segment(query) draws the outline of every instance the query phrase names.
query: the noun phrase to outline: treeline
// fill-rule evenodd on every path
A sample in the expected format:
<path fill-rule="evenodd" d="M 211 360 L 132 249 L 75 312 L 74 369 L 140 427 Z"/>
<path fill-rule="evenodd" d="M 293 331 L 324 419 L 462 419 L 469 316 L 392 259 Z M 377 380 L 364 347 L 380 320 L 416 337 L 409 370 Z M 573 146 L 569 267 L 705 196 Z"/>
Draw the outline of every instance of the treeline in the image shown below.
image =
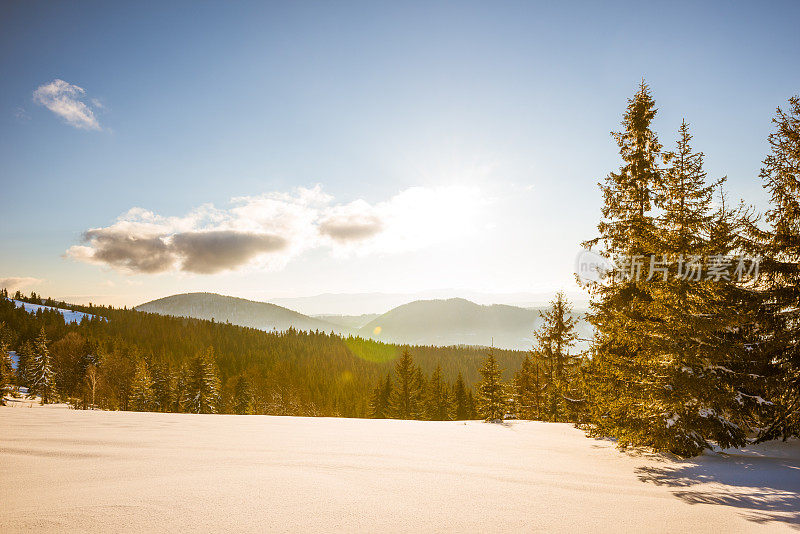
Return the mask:
<path fill-rule="evenodd" d="M 528 353 L 465 347 L 401 347 L 363 339 L 294 331 L 272 333 L 209 321 L 169 317 L 113 308 L 77 307 L 49 300 L 47 305 L 93 314 L 78 324 L 65 324 L 62 314 L 54 310 L 24 311 L 5 298 L 0 299 L 0 349 L 7 364 L 1 378 L 30 389 L 30 394 L 40 396 L 43 402 L 68 401 L 75 407 L 141 411 L 360 417 L 443 420 L 523 418 L 553 421 L 580 421 L 586 412 L 585 389 L 585 360 L 569 352 L 577 337 L 574 329 L 576 321 L 562 293 L 557 295 L 538 332 L 536 348 Z M 7 354 L 14 347 L 19 362 L 16 373 L 11 372 Z M 17 292 L 13 299 L 36 303 L 43 301 L 36 295 L 25 297 Z"/>
<path fill-rule="evenodd" d="M 535 333 L 536 345 L 524 358 L 511 379 L 504 379 L 504 370 L 495 355 L 495 350 L 491 348 L 478 370 L 480 377 L 473 392 L 460 373 L 452 385 L 445 380 L 441 366 L 437 366 L 428 377 L 415 363 L 411 353 L 406 349 L 395 363 L 394 372 L 379 380 L 373 391 L 370 406 L 370 416 L 376 418 L 420 419 L 427 420 L 453 420 L 474 419 L 499 420 L 511 418 L 533 419 L 546 421 L 579 422 L 585 421 L 588 410 L 586 399 L 586 359 L 570 352 L 578 337 L 575 331 L 576 320 L 571 314 L 571 307 L 562 293 L 558 293 L 549 311 L 541 314 L 544 321 Z"/>
<path fill-rule="evenodd" d="M 495 356 L 495 350 L 491 348 L 478 369 L 480 376 L 473 393 L 460 374 L 452 385 L 446 381 L 440 365 L 428 376 L 416 365 L 410 352 L 406 349 L 395 364 L 394 372 L 379 380 L 372 393 L 370 416 L 376 418 L 421 419 L 436 421 L 471 419 L 501 420 L 511 418 L 535 419 L 545 421 L 583 422 L 587 413 L 586 394 L 586 359 L 570 352 L 578 337 L 575 331 L 576 320 L 571 314 L 571 307 L 562 293 L 558 292 L 550 310 L 542 314 L 544 321 L 536 332 L 536 346 L 526 354 L 512 377 L 505 380 L 503 368 Z"/>
<path fill-rule="evenodd" d="M 480 379 L 479 368 L 486 355 L 485 349 L 470 347 L 406 347 L 319 332 L 288 331 L 276 333 L 201 320 L 169 317 L 101 306 L 74 306 L 52 300 L 44 301 L 50 306 L 96 315 L 77 324 L 65 324 L 62 314 L 51 310 L 28 313 L 6 298 L 0 298 L 0 340 L 4 345 L 3 354 L 16 350 L 20 363 L 17 373 L 3 372 L 4 381 L 27 387 L 40 394 L 47 390 L 47 400 L 67 401 L 76 406 L 117 410 L 196 411 L 264 414 L 369 417 L 373 385 L 391 371 L 404 348 L 411 351 L 423 372 L 430 375 L 439 365 L 443 379 L 451 383 L 461 374 L 468 389 Z M 494 352 L 499 362 L 509 370 L 504 376 L 507 380 L 525 357 L 524 352 L 500 350 Z M 14 299 L 43 304 L 38 294 L 28 298 L 16 293 Z M 52 381 L 42 379 L 42 364 L 52 371 Z"/>
<path fill-rule="evenodd" d="M 760 177 L 771 196 L 771 206 L 762 219 L 744 203 L 730 201 L 723 190 L 724 179 L 709 180 L 704 169 L 704 155 L 692 147 L 689 126 L 684 121 L 677 130 L 677 142 L 671 150 L 664 149 L 651 125 L 657 111 L 649 89 L 644 81 L 626 109 L 621 131 L 614 134 L 623 164 L 600 184 L 604 201 L 598 237 L 585 243 L 614 264 L 602 280 L 587 283 L 593 297 L 589 319 L 596 331 L 587 375 L 589 416 L 587 425 L 593 435 L 614 436 L 621 445 L 643 445 L 692 457 L 713 446 L 742 446 L 751 439 L 786 438 L 800 434 L 800 163 L 800 98 L 790 98 L 788 110 L 778 109 Z"/>

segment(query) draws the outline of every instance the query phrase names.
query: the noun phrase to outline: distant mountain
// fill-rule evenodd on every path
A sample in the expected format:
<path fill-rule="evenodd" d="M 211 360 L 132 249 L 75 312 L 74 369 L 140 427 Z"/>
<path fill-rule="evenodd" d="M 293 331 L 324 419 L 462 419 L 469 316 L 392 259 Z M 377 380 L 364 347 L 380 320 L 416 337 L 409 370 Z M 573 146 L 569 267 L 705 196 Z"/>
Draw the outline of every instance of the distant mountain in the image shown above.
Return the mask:
<path fill-rule="evenodd" d="M 313 317 L 328 322 L 347 328 L 357 330 L 376 318 L 381 314 L 375 314 L 352 315 L 316 315 Z"/>
<path fill-rule="evenodd" d="M 417 301 L 397 307 L 371 321 L 359 330 L 359 335 L 387 342 L 427 345 L 474 345 L 489 346 L 493 343 L 498 348 L 526 350 L 533 346 L 533 331 L 541 325 L 540 310 L 504 305 L 480 305 L 461 298 L 443 300 L 429 300 Z M 579 336 L 586 339 L 590 334 L 590 326 L 580 318 L 578 328 Z M 574 315 L 583 315 L 576 311 Z"/>
<path fill-rule="evenodd" d="M 353 331 L 349 328 L 317 318 L 310 317 L 274 304 L 254 301 L 211 293 L 191 293 L 174 295 L 156 300 L 134 307 L 139 311 L 182 317 L 189 317 L 209 320 L 213 319 L 218 322 L 229 322 L 236 325 L 255 328 L 268 331 L 273 330 L 283 331 L 293 326 L 297 330 L 334 332 L 347 335 Z"/>
<path fill-rule="evenodd" d="M 272 303 L 259 302 L 211 293 L 190 293 L 170 296 L 137 306 L 136 310 L 164 315 L 213 320 L 269 331 L 274 330 L 282 331 L 292 327 L 298 330 L 333 332 L 343 335 L 357 335 L 391 343 L 441 346 L 458 345 L 489 346 L 493 343 L 496 348 L 526 350 L 533 346 L 533 331 L 541 325 L 539 313 L 542 308 L 524 308 L 507 305 L 482 305 L 460 298 L 441 300 L 420 300 L 401 305 L 384 314 L 308 316 Z M 587 323 L 581 319 L 578 326 L 579 337 L 588 338 L 592 333 Z M 578 310 L 573 313 L 579 317 L 583 314 Z"/>
<path fill-rule="evenodd" d="M 311 316 L 336 315 L 357 316 L 363 314 L 381 314 L 396 307 L 418 300 L 442 300 L 454 298 L 463 298 L 479 304 L 504 304 L 517 307 L 536 308 L 548 305 L 555 295 L 555 291 L 549 292 L 486 293 L 456 289 L 440 289 L 413 293 L 362 293 L 322 294 L 313 296 L 268 298 L 270 302 L 292 309 Z M 565 295 L 577 307 L 585 307 L 588 303 L 588 295 L 584 292 L 571 291 Z"/>

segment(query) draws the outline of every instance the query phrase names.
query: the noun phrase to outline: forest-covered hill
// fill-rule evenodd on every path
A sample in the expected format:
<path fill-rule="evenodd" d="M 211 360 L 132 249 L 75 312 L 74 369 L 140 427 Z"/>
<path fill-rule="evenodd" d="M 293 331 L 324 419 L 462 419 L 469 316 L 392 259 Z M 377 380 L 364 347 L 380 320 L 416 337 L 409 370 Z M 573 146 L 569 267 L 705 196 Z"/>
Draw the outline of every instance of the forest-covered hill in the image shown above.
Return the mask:
<path fill-rule="evenodd" d="M 245 299 L 211 293 L 189 293 L 169 296 L 136 306 L 137 310 L 150 313 L 210 320 L 269 331 L 282 331 L 292 328 L 299 330 L 332 332 L 347 334 L 352 332 L 350 328 L 322 319 L 311 317 L 271 303 L 253 301 Z"/>
<path fill-rule="evenodd" d="M 468 387 L 478 381 L 480 364 L 486 357 L 486 349 L 466 347 L 403 346 L 321 332 L 304 332 L 293 329 L 277 333 L 206 320 L 166 316 L 135 310 L 82 306 L 46 301 L 48 305 L 89 313 L 98 317 L 69 325 L 56 310 L 42 310 L 34 314 L 17 307 L 9 299 L 0 299 L 0 334 L 9 348 L 24 356 L 37 352 L 36 343 L 43 330 L 58 380 L 57 387 L 62 398 L 86 398 L 86 371 L 93 365 L 98 369 L 97 403 L 110 409 L 128 409 L 138 367 L 143 362 L 164 411 L 178 404 L 183 381 L 190 379 L 191 366 L 202 355 L 212 351 L 211 360 L 219 373 L 222 411 L 232 412 L 237 386 L 243 377 L 254 398 L 254 412 L 261 413 L 311 415 L 368 416 L 370 395 L 376 383 L 394 368 L 395 360 L 406 347 L 423 372 L 428 374 L 441 364 L 443 378 L 452 384 L 461 372 Z M 518 351 L 494 350 L 506 380 L 519 368 L 526 353 Z"/>
<path fill-rule="evenodd" d="M 534 343 L 533 333 L 542 323 L 539 308 L 529 309 L 506 305 L 480 305 L 465 299 L 454 299 L 416 301 L 393 309 L 369 322 L 359 330 L 359 335 L 393 343 L 428 344 L 443 346 L 458 344 L 481 346 L 491 346 L 519 350 L 529 350 Z M 582 339 L 590 338 L 590 327 L 582 318 L 582 314 L 575 311 L 572 315 L 578 320 L 577 331 Z"/>
<path fill-rule="evenodd" d="M 316 331 L 356 336 L 395 344 L 444 346 L 459 345 L 494 347 L 513 350 L 530 350 L 534 342 L 532 333 L 541 323 L 540 311 L 545 308 L 524 308 L 506 305 L 480 305 L 462 298 L 439 300 L 419 300 L 396 307 L 381 315 L 342 316 L 332 315 L 311 317 L 274 304 L 209 293 L 191 293 L 174 295 L 136 306 L 136 310 L 158 314 L 211 320 L 270 331 L 284 331 L 290 328 L 310 332 Z M 572 313 L 578 322 L 576 328 L 581 339 L 591 338 L 591 328 L 583 317 L 584 313 L 578 310 Z"/>

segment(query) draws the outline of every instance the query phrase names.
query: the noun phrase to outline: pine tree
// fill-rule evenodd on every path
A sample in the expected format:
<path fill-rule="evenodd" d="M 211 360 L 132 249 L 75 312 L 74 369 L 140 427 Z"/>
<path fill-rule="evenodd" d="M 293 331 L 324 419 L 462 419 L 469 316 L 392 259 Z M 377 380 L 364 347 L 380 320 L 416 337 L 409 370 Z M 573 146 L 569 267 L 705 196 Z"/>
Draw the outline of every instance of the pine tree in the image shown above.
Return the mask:
<path fill-rule="evenodd" d="M 454 419 L 459 420 L 467 420 L 472 418 L 473 412 L 473 408 L 463 378 L 462 373 L 459 373 L 453 389 Z"/>
<path fill-rule="evenodd" d="M 763 296 L 760 316 L 765 324 L 762 346 L 771 365 L 766 371 L 770 378 L 769 394 L 775 405 L 760 440 L 800 436 L 800 95 L 789 98 L 787 109 L 778 108 L 773 121 L 775 129 L 768 137 L 770 152 L 764 160 L 760 174 L 764 188 L 770 192 L 770 207 L 764 216 L 769 228 L 765 231 L 751 225 L 755 253 L 764 256 L 761 265 Z"/>
<path fill-rule="evenodd" d="M 35 354 L 33 343 L 29 340 L 23 343 L 17 350 L 18 359 L 17 366 L 17 385 L 30 388 L 32 384 L 33 370 L 33 366 Z"/>
<path fill-rule="evenodd" d="M 46 335 L 43 327 L 33 346 L 32 379 L 32 393 L 41 396 L 41 400 L 42 404 L 46 404 L 56 400 L 57 393 L 55 373 L 53 369 L 52 360 L 48 346 L 49 342 Z"/>
<path fill-rule="evenodd" d="M 373 390 L 370 400 L 370 418 L 380 419 L 385 418 L 385 406 L 383 406 L 381 400 L 384 387 L 384 379 L 379 377 L 377 384 Z"/>
<path fill-rule="evenodd" d="M 649 292 L 650 286 L 635 269 L 634 259 L 659 253 L 655 222 L 652 212 L 653 189 L 663 182 L 658 164 L 661 146 L 650 126 L 657 112 L 648 87 L 642 82 L 638 91 L 629 102 L 622 124 L 624 131 L 614 133 L 623 162 L 618 172 L 609 174 L 604 184 L 600 184 L 604 199 L 603 218 L 598 225 L 599 237 L 584 244 L 590 247 L 600 243 L 603 248 L 598 252 L 624 266 L 626 257 L 630 265 L 629 277 L 620 268 L 600 282 L 588 285 L 592 298 L 589 319 L 595 330 L 590 371 L 593 405 L 591 430 L 593 434 L 617 437 L 620 446 L 640 443 L 650 430 L 650 419 L 639 417 L 642 407 L 649 404 L 647 396 L 640 393 L 648 387 L 650 370 L 644 345 L 634 330 L 648 321 L 652 299 Z"/>
<path fill-rule="evenodd" d="M 378 419 L 388 418 L 390 415 L 390 401 L 392 393 L 392 386 L 391 377 L 388 373 L 384 380 L 379 378 L 376 388 L 374 389 L 370 404 L 370 417 Z"/>
<path fill-rule="evenodd" d="M 469 415 L 466 419 L 472 420 L 478 418 L 478 414 L 477 405 L 475 398 L 471 389 L 467 393 L 467 406 L 469 411 Z"/>
<path fill-rule="evenodd" d="M 451 414 L 452 406 L 448 387 L 444 380 L 440 363 L 435 369 L 428 383 L 425 398 L 425 415 L 428 420 L 442 421 L 451 419 Z"/>
<path fill-rule="evenodd" d="M 514 386 L 516 395 L 517 415 L 520 419 L 537 420 L 542 419 L 543 393 L 543 388 L 542 379 L 539 368 L 538 354 L 534 353 L 534 360 L 529 353 L 522 362 L 520 370 L 515 373 L 514 382 Z"/>
<path fill-rule="evenodd" d="M 494 351 L 490 350 L 485 361 L 480 371 L 482 378 L 476 387 L 477 393 L 477 408 L 478 412 L 485 420 L 490 421 L 502 419 L 505 412 L 506 402 L 506 389 L 501 379 L 502 371 L 498 366 L 494 355 Z"/>
<path fill-rule="evenodd" d="M 171 411 L 178 413 L 189 411 L 188 399 L 190 398 L 189 386 L 190 382 L 190 370 L 187 364 L 182 364 L 176 371 L 174 376 L 175 390 L 175 394 L 173 398 L 174 403 Z"/>
<path fill-rule="evenodd" d="M 395 385 L 392 391 L 392 395 L 390 404 L 393 417 L 400 419 L 413 419 L 420 416 L 421 408 L 420 404 L 421 392 L 420 376 L 419 369 L 414 365 L 413 358 L 407 349 L 405 349 L 395 365 L 395 372 L 396 376 Z"/>
<path fill-rule="evenodd" d="M 13 370 L 7 344 L 4 341 L 0 340 L 0 405 L 5 405 L 4 397 L 7 389 L 12 384 L 13 374 Z"/>
<path fill-rule="evenodd" d="M 692 151 L 688 126 L 682 123 L 676 150 L 664 155 L 667 166 L 653 186 L 654 206 L 661 211 L 644 238 L 630 241 L 640 245 L 637 250 L 629 247 L 611 252 L 630 255 L 649 253 L 649 271 L 636 280 L 615 276 L 594 288 L 592 321 L 597 330 L 589 372 L 594 404 L 592 427 L 595 433 L 614 436 L 620 445 L 644 445 L 689 457 L 700 453 L 714 442 L 724 447 L 744 444 L 749 422 L 744 415 L 756 397 L 750 395 L 753 370 L 749 348 L 754 339 L 749 332 L 753 300 L 742 286 L 733 280 L 694 276 L 689 270 L 690 260 L 706 265 L 714 258 L 724 258 L 737 250 L 740 230 L 748 216 L 745 209 L 728 209 L 724 201 L 716 213 L 711 208 L 712 194 L 723 181 L 707 184 L 702 154 Z"/>
<path fill-rule="evenodd" d="M 748 210 L 741 206 L 731 209 L 723 192 L 717 209 L 713 209 L 712 196 L 721 186 L 725 179 L 708 184 L 703 166 L 703 153 L 693 151 L 688 127 L 684 120 L 681 126 L 676 151 L 668 153 L 666 179 L 656 205 L 663 211 L 658 221 L 661 249 L 672 257 L 667 278 L 651 280 L 653 318 L 636 334 L 647 344 L 651 379 L 647 385 L 636 388 L 650 400 L 648 408 L 639 412 L 639 418 L 650 417 L 643 442 L 654 447 L 686 456 L 697 455 L 713 443 L 723 447 L 742 446 L 757 421 L 753 416 L 759 411 L 763 357 L 753 325 L 758 315 L 756 294 L 733 273 L 718 277 L 707 274 L 699 280 L 684 276 L 687 258 L 703 258 L 707 268 L 715 262 L 734 262 L 726 258 L 740 258 L 742 229 L 752 223 Z"/>
<path fill-rule="evenodd" d="M 144 359 L 140 358 L 136 363 L 133 378 L 131 384 L 128 405 L 129 410 L 134 411 L 151 411 L 155 406 L 155 394 L 153 388 L 153 381 L 150 372 Z"/>
<path fill-rule="evenodd" d="M 714 194 L 724 182 L 724 178 L 711 184 L 707 183 L 707 173 L 703 170 L 704 154 L 693 150 L 690 143 L 692 138 L 688 125 L 684 119 L 680 127 L 676 150 L 664 153 L 664 160 L 667 165 L 662 175 L 663 179 L 656 191 L 656 204 L 663 210 L 658 219 L 660 245 L 663 253 L 673 255 L 684 255 L 684 260 L 693 255 L 701 255 L 708 252 L 707 242 L 710 225 L 713 219 L 711 206 Z"/>
<path fill-rule="evenodd" d="M 648 86 L 642 81 L 638 92 L 630 101 L 622 122 L 623 130 L 612 134 L 620 149 L 620 154 L 624 162 L 618 172 L 609 174 L 604 183 L 599 184 L 605 200 L 602 210 L 603 220 L 598 226 L 601 237 L 592 242 L 603 241 L 608 253 L 650 254 L 654 230 L 653 218 L 651 214 L 653 189 L 661 180 L 661 173 L 657 164 L 660 157 L 661 145 L 650 126 L 657 112 Z"/>
<path fill-rule="evenodd" d="M 15 336 L 12 330 L 6 326 L 5 322 L 0 322 L 0 405 L 4 405 L 4 397 L 7 388 L 11 386 L 15 381 L 14 370 L 9 350 L 10 345 Z M 4 289 L 0 291 L 0 298 L 7 298 L 7 291 Z"/>
<path fill-rule="evenodd" d="M 549 421 L 567 421 L 575 410 L 573 404 L 581 401 L 574 396 L 574 384 L 580 357 L 569 353 L 578 337 L 575 328 L 577 321 L 571 314 L 571 306 L 562 292 L 558 292 L 555 299 L 551 303 L 551 308 L 545 312 L 539 312 L 544 322 L 534 334 L 538 344 L 537 350 L 544 362 L 547 374 L 545 409 Z"/>
<path fill-rule="evenodd" d="M 420 365 L 416 365 L 416 369 L 415 378 L 416 400 L 417 411 L 416 412 L 415 418 L 420 419 L 424 419 L 425 415 L 425 402 L 428 383 L 427 378 Z"/>
<path fill-rule="evenodd" d="M 254 413 L 254 401 L 251 387 L 246 375 L 240 375 L 236 380 L 234 387 L 234 391 L 233 395 L 234 399 L 234 413 L 241 415 L 250 415 Z"/>
<path fill-rule="evenodd" d="M 218 412 L 220 399 L 220 383 L 215 366 L 213 349 L 209 348 L 208 350 L 197 355 L 190 367 L 184 397 L 183 409 L 191 413 L 213 414 Z"/>
<path fill-rule="evenodd" d="M 168 412 L 172 410 L 175 403 L 175 398 L 176 394 L 174 377 L 169 365 L 156 363 L 150 366 L 150 370 L 152 378 L 152 385 L 154 410 L 162 412 Z"/>

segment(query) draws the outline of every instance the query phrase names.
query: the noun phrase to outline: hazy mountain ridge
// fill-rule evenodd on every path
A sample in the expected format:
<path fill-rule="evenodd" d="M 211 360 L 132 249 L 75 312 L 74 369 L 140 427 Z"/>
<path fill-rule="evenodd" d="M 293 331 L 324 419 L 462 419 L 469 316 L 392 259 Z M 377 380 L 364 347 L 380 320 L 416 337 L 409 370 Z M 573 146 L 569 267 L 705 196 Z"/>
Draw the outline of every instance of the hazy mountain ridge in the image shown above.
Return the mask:
<path fill-rule="evenodd" d="M 358 316 L 364 314 L 374 314 L 379 315 L 406 304 L 417 301 L 448 300 L 454 298 L 461 298 L 477 304 L 486 305 L 501 304 L 523 308 L 538 308 L 547 307 L 554 296 L 554 292 L 485 293 L 460 289 L 441 289 L 409 293 L 330 293 L 301 297 L 283 297 L 267 298 L 268 301 L 313 317 L 340 315 L 349 316 Z M 578 307 L 586 307 L 588 303 L 588 295 L 584 292 L 567 292 L 568 299 Z"/>
<path fill-rule="evenodd" d="M 333 332 L 346 335 L 352 333 L 351 329 L 318 318 L 310 317 L 278 305 L 211 293 L 188 293 L 169 296 L 142 304 L 134 308 L 139 311 L 183 317 L 229 322 L 236 325 L 255 328 L 268 331 L 274 330 L 283 331 L 292 327 L 298 330 Z"/>
<path fill-rule="evenodd" d="M 419 300 L 401 305 L 383 314 L 308 316 L 275 304 L 210 293 L 190 293 L 170 296 L 137 306 L 136 310 L 167 315 L 212 320 L 265 330 L 286 330 L 291 327 L 298 330 L 334 332 L 343 335 L 356 335 L 390 343 L 418 345 L 449 346 L 453 345 L 492 346 L 503 349 L 529 350 L 534 344 L 533 331 L 541 325 L 540 312 L 546 308 L 524 308 L 503 304 L 481 305 L 462 298 L 435 300 Z M 581 338 L 587 338 L 592 334 L 589 325 L 582 319 L 583 313 L 578 310 L 572 314 L 579 318 L 578 333 Z"/>
<path fill-rule="evenodd" d="M 523 308 L 500 304 L 482 305 L 460 298 L 418 301 L 400 306 L 375 319 L 359 330 L 360 335 L 387 342 L 429 345 L 469 345 L 494 346 L 499 348 L 525 350 L 531 348 L 534 342 L 533 331 L 541 325 L 540 313 L 544 308 Z M 580 337 L 587 337 L 589 325 L 579 318 L 578 330 Z M 578 311 L 575 316 L 583 316 Z"/>
<path fill-rule="evenodd" d="M 380 314 L 372 313 L 373 314 L 351 315 L 337 315 L 333 314 L 327 315 L 313 315 L 314 318 L 335 324 L 346 328 L 359 329 L 380 316 Z"/>

